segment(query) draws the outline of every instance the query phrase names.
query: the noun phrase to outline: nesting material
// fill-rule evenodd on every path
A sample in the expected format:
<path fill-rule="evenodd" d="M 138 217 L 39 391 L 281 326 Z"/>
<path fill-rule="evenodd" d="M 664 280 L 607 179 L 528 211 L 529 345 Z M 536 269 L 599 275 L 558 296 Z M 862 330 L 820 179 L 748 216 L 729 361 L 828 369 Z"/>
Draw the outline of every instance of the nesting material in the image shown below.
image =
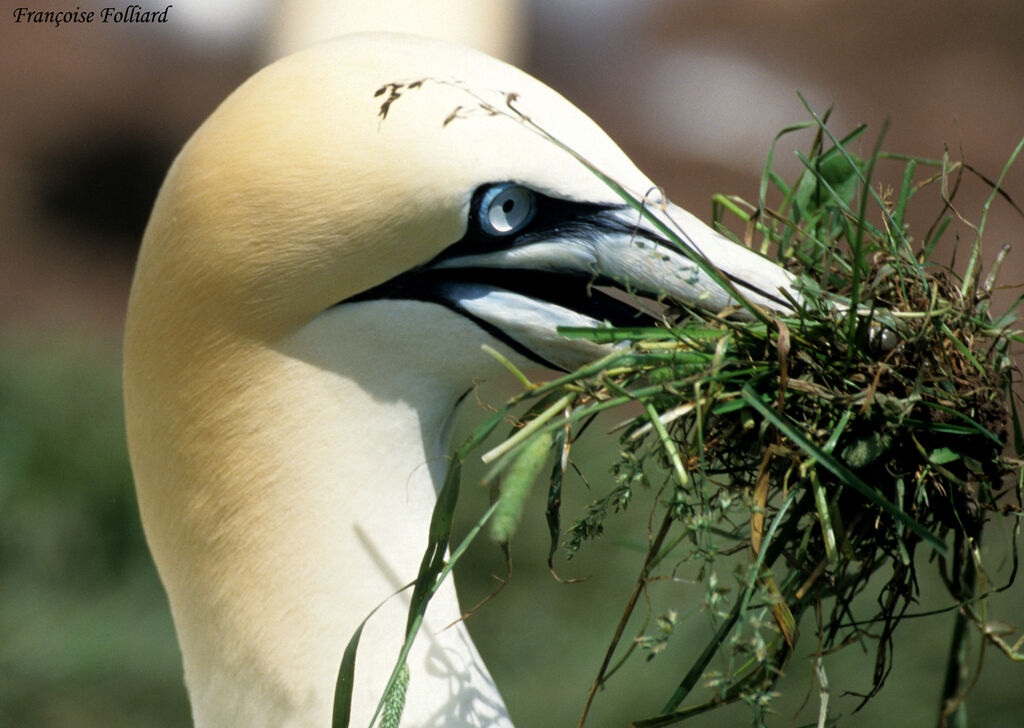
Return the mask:
<path fill-rule="evenodd" d="M 767 710 L 800 630 L 816 630 L 821 654 L 856 641 L 876 645 L 872 695 L 880 689 L 891 667 L 891 639 L 918 596 L 916 572 L 924 564 L 940 570 L 951 597 L 942 605 L 1012 659 L 1022 660 L 1020 636 L 990 629 L 984 599 L 1001 584 L 988 580 L 980 545 L 987 524 L 1002 519 L 1013 536 L 1012 554 L 987 555 L 988 560 L 1016 559 L 1024 442 L 1013 386 L 1021 380 L 1012 355 L 1024 338 L 1015 325 L 1020 292 L 1007 308 L 993 307 L 1004 250 L 983 270 L 986 249 L 1009 243 L 983 239 L 990 205 L 1015 205 L 998 186 L 958 163 L 885 154 L 880 139 L 866 156 L 863 126 L 840 140 L 811 112 L 816 135 L 798 179 L 788 185 L 772 171 L 770 156 L 757 202 L 716 196 L 716 223 L 740 242 L 770 255 L 799 277 L 795 314 L 781 317 L 750 307 L 751 322 L 668 305 L 661 328 L 567 330 L 562 333 L 620 345 L 608 358 L 545 385 L 528 388 L 510 407 L 533 403 L 524 415 L 532 434 L 491 452 L 496 474 L 509 465 L 520 487 L 521 475 L 551 465 L 547 516 L 553 545 L 572 555 L 602 533 L 605 522 L 643 496 L 651 504 L 650 530 L 635 539 L 649 546 L 638 564 L 636 588 L 626 603 L 581 719 L 615 662 L 630 649 L 652 655 L 665 648 L 674 620 L 662 614 L 660 634 L 629 635 L 625 628 L 643 592 L 656 577 L 688 566 L 705 585 L 706 604 L 717 630 L 671 696 L 635 726 L 675 725 L 691 715 L 740 698 Z M 560 513 L 562 483 L 577 435 L 598 412 L 621 407 L 618 460 L 605 484 L 592 483 L 597 496 L 583 513 Z M 971 237 L 959 239 L 960 268 L 952 266 L 953 232 L 963 215 L 954 196 L 965 175 L 989 187 L 989 199 L 966 228 Z M 943 712 L 954 711 L 968 684 L 954 679 L 944 692 Z M 906 220 L 915 209 L 941 211 L 931 226 L 911 231 Z M 889 186 L 874 179 L 882 164 L 901 173 Z M 713 688 L 700 704 L 683 706 L 697 686 Z M 872 614 L 852 601 L 861 593 L 871 594 Z M 531 450 L 531 437 L 548 438 Z"/>

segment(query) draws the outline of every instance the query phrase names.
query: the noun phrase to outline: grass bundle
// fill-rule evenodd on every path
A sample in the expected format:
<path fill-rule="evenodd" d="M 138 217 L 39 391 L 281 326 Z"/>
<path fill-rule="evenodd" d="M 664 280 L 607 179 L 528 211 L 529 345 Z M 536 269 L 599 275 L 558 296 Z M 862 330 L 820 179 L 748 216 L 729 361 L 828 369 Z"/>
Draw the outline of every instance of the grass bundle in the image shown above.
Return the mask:
<path fill-rule="evenodd" d="M 723 232 L 740 220 L 738 241 L 771 254 L 799 276 L 801 297 L 793 317 L 775 318 L 758 311 L 752 324 L 678 307 L 664 312 L 664 328 L 565 329 L 562 334 L 620 345 L 608 358 L 543 386 L 530 386 L 515 402 L 532 401 L 521 431 L 484 457 L 512 475 L 497 507 L 515 513 L 528 481 L 545 466 L 552 449 L 561 454 L 551 469 L 547 514 L 554 552 L 561 544 L 571 556 L 602 532 L 606 521 L 647 490 L 657 501 L 635 587 L 627 599 L 580 720 L 583 726 L 596 691 L 630 652 L 663 650 L 675 618 L 671 610 L 658 618 L 654 632 L 620 645 L 643 590 L 662 573 L 695 564 L 718 629 L 660 710 L 633 723 L 638 728 L 675 725 L 696 714 L 739 699 L 767 712 L 775 684 L 792 652 L 802 615 L 816 609 L 819 653 L 870 640 L 877 650 L 870 698 L 881 688 L 891 667 L 891 639 L 917 596 L 916 552 L 931 551 L 960 616 L 953 642 L 964 641 L 969 625 L 1014 661 L 1024 659 L 1019 647 L 992 629 L 984 608 L 986 595 L 1009 586 L 989 583 L 980 547 L 985 522 L 1005 517 L 1013 533 L 1013 580 L 1016 570 L 1024 442 L 1013 391 L 1017 371 L 1010 349 L 1024 340 L 1014 325 L 1018 300 L 1005 311 L 992 311 L 991 300 L 1004 250 L 982 279 L 982 236 L 989 207 L 1001 192 L 996 181 L 980 217 L 963 276 L 934 259 L 955 213 L 952 197 L 966 168 L 960 163 L 895 156 L 881 152 L 881 136 L 867 159 L 856 154 L 865 126 L 840 139 L 812 112 L 813 120 L 783 133 L 813 125 L 818 131 L 797 181 L 789 186 L 767 165 L 756 205 L 735 197 L 715 197 L 715 222 Z M 620 453 L 610 484 L 562 534 L 561 487 L 576 435 L 601 411 L 625 406 L 634 414 L 618 426 Z M 941 195 L 943 212 L 920 241 L 911 238 L 905 221 L 908 205 L 931 192 Z M 962 650 L 954 643 L 941 720 L 963 720 Z M 872 172 L 883 159 L 904 165 L 898 190 L 873 185 Z M 874 615 L 854 614 L 853 599 L 867 590 L 876 595 Z M 722 559 L 735 570 L 739 589 L 722 588 L 715 565 Z M 713 697 L 698 705 L 682 706 L 699 682 L 714 688 Z M 511 536 L 507 517 L 493 535 L 503 543 Z M 820 707 L 819 726 L 828 719 L 827 694 Z M 728 554 L 746 553 L 739 566 Z M 728 667 L 711 671 L 715 657 Z M 1017 457 L 1003 454 L 1011 440 Z"/>

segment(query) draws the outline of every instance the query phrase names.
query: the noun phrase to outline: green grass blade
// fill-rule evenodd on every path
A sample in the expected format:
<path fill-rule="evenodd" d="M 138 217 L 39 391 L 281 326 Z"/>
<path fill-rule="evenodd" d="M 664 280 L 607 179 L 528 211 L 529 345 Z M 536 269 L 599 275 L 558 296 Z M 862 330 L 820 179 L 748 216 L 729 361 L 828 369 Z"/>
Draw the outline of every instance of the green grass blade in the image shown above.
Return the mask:
<path fill-rule="evenodd" d="M 1003 168 L 982 208 L 982 213 L 976 231 L 971 253 L 963 279 L 962 292 L 965 297 L 969 298 L 973 293 L 977 278 L 980 273 L 976 271 L 981 252 L 981 242 L 989 211 L 995 198 L 1001 191 L 1002 182 L 1024 147 L 1024 137 L 1017 144 Z"/>
<path fill-rule="evenodd" d="M 349 641 L 344 652 L 335 687 L 332 723 L 332 728 L 349 728 L 351 709 L 352 693 L 354 685 L 356 656 L 362 632 L 365 626 L 378 610 L 392 598 L 413 586 L 415 582 L 411 582 L 379 604 L 364 618 L 355 631 Z"/>
<path fill-rule="evenodd" d="M 907 161 L 901 183 L 899 195 L 893 213 L 893 223 L 903 230 L 905 226 L 905 216 L 907 205 L 914 191 L 913 185 L 913 181 L 917 166 L 917 161 L 912 159 Z"/>

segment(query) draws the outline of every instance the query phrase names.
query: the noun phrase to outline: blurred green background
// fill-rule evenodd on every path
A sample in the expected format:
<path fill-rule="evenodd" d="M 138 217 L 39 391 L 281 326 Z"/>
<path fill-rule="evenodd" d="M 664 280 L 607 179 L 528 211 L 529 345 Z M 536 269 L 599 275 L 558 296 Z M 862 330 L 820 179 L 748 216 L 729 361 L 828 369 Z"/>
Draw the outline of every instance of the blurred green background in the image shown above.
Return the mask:
<path fill-rule="evenodd" d="M 52 338 L 7 333 L 0 356 L 0 650 L 0 726 L 187 726 L 189 715 L 180 677 L 180 662 L 167 605 L 143 541 L 125 449 L 121 409 L 119 352 L 115 343 L 61 335 Z"/>
<path fill-rule="evenodd" d="M 156 188 L 175 151 L 218 102 L 282 46 L 275 36 L 284 3 L 262 0 L 215 3 L 176 1 L 170 23 L 161 27 L 25 26 L 0 19 L 0 311 L 0 726 L 18 728 L 178 727 L 190 724 L 168 609 L 142 539 L 124 446 L 119 377 L 119 338 L 134 252 Z M 804 115 L 792 91 L 800 88 L 819 110 L 835 102 L 837 129 L 893 118 L 887 149 L 935 157 L 945 146 L 993 178 L 1024 130 L 1024 42 L 1024 3 L 988 0 L 767 3 L 646 0 L 508 0 L 515 10 L 505 55 L 563 92 L 605 127 L 672 199 L 707 219 L 711 193 L 729 191 L 752 199 L 772 135 Z M 524 728 L 573 725 L 636 573 L 647 505 L 639 498 L 629 516 L 613 526 L 600 546 L 559 567 L 563 576 L 596 575 L 582 584 L 558 584 L 548 574 L 540 494 L 514 547 L 515 573 L 509 588 L 468 622 L 516 717 Z M 872 655 L 855 645 L 826 662 L 840 726 L 934 726 L 952 618 L 950 613 L 904 623 L 888 687 L 860 713 L 849 715 L 857 700 L 841 693 L 869 689 Z M 679 610 L 679 626 L 666 652 L 647 665 L 639 658 L 598 696 L 591 726 L 618 726 L 656 710 L 708 636 L 709 620 L 700 607 L 704 587 L 680 580 L 652 588 L 652 612 Z M 1022 725 L 1024 668 L 988 650 L 969 705 L 972 726 Z M 779 689 L 777 726 L 814 724 L 817 702 L 808 639 L 799 646 Z M 485 543 L 459 573 L 464 602 L 471 604 L 492 589 L 501 557 Z M 991 251 L 1021 238 L 1020 219 L 998 202 L 987 227 Z M 580 459 L 594 492 L 600 493 L 613 447 L 597 439 Z M 992 617 L 1024 625 L 1024 593 L 1020 585 L 992 600 Z M 950 606 L 932 575 L 935 566 L 921 562 L 921 611 Z M 691 725 L 749 725 L 750 710 L 741 705 L 696 720 Z M 467 484 L 459 528 L 465 528 L 488 496 Z M 1004 263 L 1004 281 L 1024 281 L 1020 245 Z M 567 490 L 566 518 L 593 496 L 578 482 Z M 957 198 L 969 216 L 976 213 L 987 191 L 980 185 Z M 1005 183 L 1019 203 L 1024 194 L 1024 165 L 1017 165 Z M 997 529 L 987 535 L 986 549 L 996 555 L 1006 550 L 1006 534 Z M 782 172 L 797 168 L 790 154 L 779 153 Z M 1005 579 L 1012 564 L 1004 560 L 996 573 Z M 463 429 L 475 418 L 467 407 Z"/>

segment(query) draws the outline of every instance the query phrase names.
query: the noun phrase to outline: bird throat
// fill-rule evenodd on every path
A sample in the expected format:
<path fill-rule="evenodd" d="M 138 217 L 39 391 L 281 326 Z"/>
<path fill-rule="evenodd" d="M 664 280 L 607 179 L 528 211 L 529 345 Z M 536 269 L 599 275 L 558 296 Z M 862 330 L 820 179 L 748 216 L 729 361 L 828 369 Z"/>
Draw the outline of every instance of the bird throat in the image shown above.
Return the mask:
<path fill-rule="evenodd" d="M 188 441 L 185 469 L 203 472 L 202 487 L 184 497 L 185 509 L 173 518 L 145 519 L 171 529 L 151 541 L 168 545 L 153 551 L 168 589 L 182 650 L 197 728 L 231 725 L 329 727 L 338 668 L 345 646 L 362 621 L 381 604 L 363 630 L 356 664 L 351 727 L 368 726 L 404 642 L 410 592 L 400 590 L 415 579 L 428 539 L 429 522 L 446 465 L 447 434 L 454 407 L 472 379 L 449 359 L 472 355 L 466 369 L 480 369 L 479 332 L 467 330 L 465 345 L 458 328 L 466 320 L 441 308 L 417 302 L 380 301 L 333 308 L 301 330 L 248 358 L 244 371 L 231 378 L 245 384 L 217 394 L 223 399 L 213 408 L 246 427 L 211 427 Z M 433 597 L 411 655 L 403 728 L 494 726 L 512 728 L 503 701 L 463 623 L 454 587 L 450 581 Z M 440 349 L 436 336 L 439 316 L 450 338 Z"/>

